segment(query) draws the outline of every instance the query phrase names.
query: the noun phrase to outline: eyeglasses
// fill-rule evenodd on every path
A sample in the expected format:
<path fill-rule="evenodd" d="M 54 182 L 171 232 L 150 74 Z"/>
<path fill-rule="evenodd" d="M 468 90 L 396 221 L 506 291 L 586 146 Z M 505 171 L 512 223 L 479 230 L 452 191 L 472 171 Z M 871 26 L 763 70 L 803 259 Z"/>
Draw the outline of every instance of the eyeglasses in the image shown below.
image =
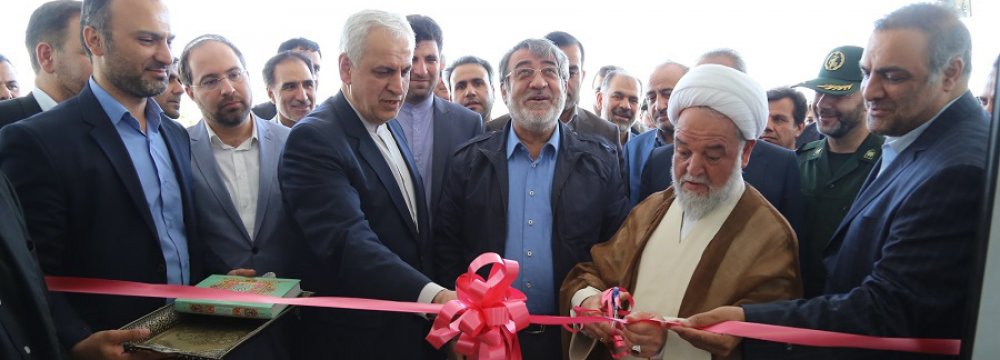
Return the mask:
<path fill-rule="evenodd" d="M 555 67 L 546 67 L 539 69 L 529 68 L 525 67 L 523 68 L 516 68 L 505 76 L 508 77 L 512 77 L 520 81 L 530 80 L 534 78 L 536 73 L 540 72 L 545 79 L 552 80 L 560 79 L 559 70 Z"/>
<path fill-rule="evenodd" d="M 225 74 L 225 77 L 217 77 L 213 76 L 204 78 L 197 84 L 195 86 L 210 91 L 218 89 L 221 84 L 223 79 L 227 79 L 232 84 L 239 84 L 246 80 L 247 72 L 245 69 L 233 69 Z"/>

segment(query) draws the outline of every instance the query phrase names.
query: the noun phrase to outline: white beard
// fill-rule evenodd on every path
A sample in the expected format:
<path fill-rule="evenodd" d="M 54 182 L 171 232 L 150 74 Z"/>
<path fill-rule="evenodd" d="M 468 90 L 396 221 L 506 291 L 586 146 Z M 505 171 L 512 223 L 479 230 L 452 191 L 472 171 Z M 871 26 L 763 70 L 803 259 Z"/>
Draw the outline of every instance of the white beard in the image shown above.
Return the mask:
<path fill-rule="evenodd" d="M 679 180 L 693 181 L 704 184 L 708 184 L 708 179 L 704 176 L 698 177 L 686 174 L 680 179 L 677 178 L 673 166 L 671 169 L 671 174 L 676 197 L 683 211 L 685 220 L 695 221 L 700 219 L 715 209 L 722 203 L 730 199 L 734 196 L 738 196 L 739 185 L 743 182 L 741 161 L 742 155 L 742 147 L 737 154 L 737 160 L 734 165 L 729 177 L 724 185 L 720 188 L 713 188 L 710 184 L 707 194 L 702 195 L 684 188 Z"/>

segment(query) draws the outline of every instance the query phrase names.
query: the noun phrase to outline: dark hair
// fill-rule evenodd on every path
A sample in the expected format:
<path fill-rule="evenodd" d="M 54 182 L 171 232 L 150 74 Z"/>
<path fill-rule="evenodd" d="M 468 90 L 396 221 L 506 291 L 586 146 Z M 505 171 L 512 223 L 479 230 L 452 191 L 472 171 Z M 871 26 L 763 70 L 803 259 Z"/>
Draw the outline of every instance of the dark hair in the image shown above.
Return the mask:
<path fill-rule="evenodd" d="M 193 50 L 207 42 L 213 41 L 221 43 L 229 47 L 237 56 L 242 66 L 246 68 L 244 57 L 240 50 L 231 42 L 223 36 L 214 34 L 205 34 L 197 37 L 186 45 L 180 58 L 180 69 L 179 73 L 182 83 L 188 85 L 192 85 L 193 81 L 189 61 L 190 55 Z"/>
<path fill-rule="evenodd" d="M 299 60 L 303 62 L 309 70 L 310 74 L 314 75 L 313 67 L 310 59 L 298 52 L 289 50 L 290 51 L 284 51 L 279 53 L 268 60 L 265 65 L 262 73 L 268 88 L 269 88 L 275 85 L 275 76 L 274 74 L 277 66 L 283 62 L 290 60 Z"/>
<path fill-rule="evenodd" d="M 575 45 L 579 47 L 581 55 L 580 61 L 581 65 L 584 63 L 585 55 L 584 47 L 579 41 L 579 40 L 570 34 L 562 31 L 553 31 L 544 36 L 545 38 L 553 42 L 556 46 L 561 48 L 566 46 Z"/>
<path fill-rule="evenodd" d="M 278 53 L 299 49 L 302 49 L 318 53 L 322 58 L 322 54 L 320 50 L 319 44 L 314 41 L 304 38 L 300 37 L 291 39 L 285 41 L 280 44 L 277 50 Z"/>
<path fill-rule="evenodd" d="M 80 15 L 82 10 L 82 2 L 73 0 L 57 0 L 42 4 L 30 16 L 25 36 L 25 44 L 29 54 L 32 68 L 36 74 L 40 70 L 40 66 L 35 49 L 38 43 L 43 42 L 50 43 L 56 50 L 61 50 L 68 34 L 67 29 L 68 20 L 72 17 Z"/>
<path fill-rule="evenodd" d="M 779 87 L 767 91 L 767 98 L 768 102 L 772 102 L 781 100 L 787 98 L 791 99 L 793 103 L 793 118 L 796 125 L 800 125 L 803 124 L 806 116 L 807 108 L 807 102 L 805 96 L 801 93 L 789 87 Z"/>
<path fill-rule="evenodd" d="M 928 67 L 931 72 L 935 73 L 943 69 L 952 58 L 960 56 L 965 64 L 962 75 L 966 78 L 971 72 L 971 36 L 967 28 L 958 18 L 954 9 L 928 3 L 919 3 L 905 6 L 876 21 L 875 26 L 875 31 L 882 31 L 894 29 L 917 29 L 926 35 L 928 39 Z"/>
<path fill-rule="evenodd" d="M 443 48 L 443 35 L 440 26 L 431 18 L 425 15 L 413 14 L 406 16 L 406 18 L 415 34 L 415 44 L 422 41 L 433 40 L 437 45 L 439 53 Z"/>
<path fill-rule="evenodd" d="M 445 81 L 451 91 L 450 78 L 453 70 L 459 66 L 469 64 L 473 64 L 481 66 L 486 70 L 488 79 L 486 79 L 492 89 L 493 70 L 491 65 L 485 60 L 478 57 L 469 55 L 470 56 L 463 56 L 452 63 L 449 67 L 445 69 L 445 74 L 447 81 Z"/>
<path fill-rule="evenodd" d="M 92 27 L 103 35 L 105 44 L 110 45 L 112 40 L 111 35 L 111 30 L 109 25 L 111 16 L 109 4 L 111 0 L 84 0 L 82 5 L 80 30 L 81 43 L 89 56 L 92 56 L 92 52 L 86 44 L 86 39 L 83 38 L 83 29 L 88 26 Z"/>
<path fill-rule="evenodd" d="M 731 59 L 733 62 L 736 70 L 745 73 L 747 72 L 746 64 L 741 55 L 735 50 L 728 48 L 719 48 L 705 53 L 699 57 L 699 64 L 706 59 L 714 57 L 725 57 Z"/>

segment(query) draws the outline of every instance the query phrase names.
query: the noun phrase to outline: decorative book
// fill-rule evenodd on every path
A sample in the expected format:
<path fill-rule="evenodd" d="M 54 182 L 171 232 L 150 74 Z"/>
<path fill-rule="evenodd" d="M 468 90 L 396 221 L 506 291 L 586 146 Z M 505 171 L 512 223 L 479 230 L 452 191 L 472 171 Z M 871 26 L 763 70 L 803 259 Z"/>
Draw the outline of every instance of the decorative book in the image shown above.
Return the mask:
<path fill-rule="evenodd" d="M 220 275 L 212 275 L 195 285 L 199 287 L 220 289 L 279 297 L 298 297 L 302 292 L 300 286 L 300 280 L 294 279 L 269 278 Z M 288 305 L 283 304 L 273 304 L 187 299 L 177 299 L 174 303 L 175 309 L 179 312 L 245 318 L 272 319 L 282 312 Z"/>

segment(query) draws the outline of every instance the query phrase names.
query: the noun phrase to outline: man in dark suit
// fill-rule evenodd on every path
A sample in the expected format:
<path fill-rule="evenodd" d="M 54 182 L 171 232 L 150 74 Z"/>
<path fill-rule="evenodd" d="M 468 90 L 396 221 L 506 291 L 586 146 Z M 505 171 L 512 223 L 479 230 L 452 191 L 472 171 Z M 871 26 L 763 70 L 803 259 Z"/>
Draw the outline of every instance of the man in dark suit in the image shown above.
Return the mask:
<path fill-rule="evenodd" d="M 421 15 L 408 15 L 407 19 L 416 36 L 413 67 L 410 73 L 410 83 L 406 98 L 397 118 L 415 159 L 418 171 L 425 185 L 430 185 L 430 190 L 425 192 L 432 216 L 436 212 L 444 175 L 450 164 L 456 149 L 462 144 L 483 132 L 481 118 L 474 112 L 459 105 L 434 96 L 434 89 L 441 80 L 440 75 L 444 67 L 440 52 L 443 45 L 443 37 L 441 29 L 432 18 Z"/>
<path fill-rule="evenodd" d="M 327 100 L 291 130 L 278 171 L 284 203 L 294 222 L 303 232 L 313 261 L 302 285 L 322 296 L 345 296 L 402 301 L 441 302 L 456 298 L 454 293 L 431 282 L 431 264 L 429 218 L 422 182 L 398 122 L 392 121 L 402 105 L 408 86 L 415 37 L 407 21 L 400 16 L 376 10 L 366 10 L 353 15 L 345 22 L 342 50 L 338 67 L 343 84 L 339 94 Z M 424 359 L 430 349 L 424 338 L 431 325 L 426 319 L 412 314 L 328 309 L 303 309 L 303 319 L 310 322 L 304 332 L 302 346 L 311 351 L 306 358 L 329 357 L 329 351 L 336 351 L 339 358 Z"/>
<path fill-rule="evenodd" d="M 165 90 L 168 68 L 172 61 L 168 43 L 172 38 L 165 5 L 158 1 L 86 1 L 83 6 L 83 38 L 94 64 L 94 75 L 79 95 L 45 112 L 0 130 L 0 167 L 10 178 L 21 199 L 30 236 L 36 244 L 41 267 L 46 274 L 186 285 L 201 280 L 201 260 L 192 203 L 189 140 L 184 128 L 165 117 L 151 97 Z M 135 336 L 125 338 L 100 330 L 115 329 L 165 304 L 162 299 L 51 293 L 50 306 L 62 346 L 77 358 L 116 358 L 121 355 L 123 341 L 139 340 Z M 144 43 L 132 37 L 141 30 Z"/>
<path fill-rule="evenodd" d="M 804 203 L 800 190 L 801 181 L 795 152 L 764 141 L 759 141 L 752 150 L 749 161 L 743 172 L 744 179 L 758 190 L 786 219 L 797 232 L 802 225 L 802 214 L 804 210 Z M 641 175 L 639 202 L 653 193 L 664 190 L 671 185 L 670 170 L 672 166 L 674 146 L 670 144 L 653 150 Z"/>
<path fill-rule="evenodd" d="M 720 308 L 688 318 L 688 326 L 700 327 L 731 319 L 887 337 L 960 339 L 965 329 L 966 296 L 975 263 L 973 254 L 985 182 L 988 125 L 986 115 L 968 89 L 971 42 L 969 32 L 951 9 L 931 4 L 914 4 L 901 8 L 878 21 L 860 63 L 865 77 L 861 91 L 869 109 L 868 126 L 873 133 L 887 136 L 882 155 L 826 249 L 825 265 L 829 274 L 824 295 L 810 299 Z M 812 348 L 748 340 L 743 343 L 743 358 L 752 359 L 810 358 L 863 359 L 911 359 L 944 358 L 925 355 L 839 348 Z M 680 335 L 702 348 L 721 356 L 734 350 L 740 339 L 689 329 L 679 329 Z"/>
<path fill-rule="evenodd" d="M 501 77 L 501 91 L 510 106 L 513 121 L 503 130 L 479 137 L 458 150 L 448 175 L 435 224 L 435 269 L 440 283 L 450 286 L 476 256 L 485 252 L 496 252 L 521 264 L 521 273 L 512 285 L 526 293 L 528 310 L 533 314 L 553 315 L 558 313 L 558 289 L 567 273 L 579 262 L 590 261 L 590 246 L 610 239 L 627 214 L 627 198 L 614 149 L 601 141 L 575 134 L 557 120 L 565 97 L 566 82 L 569 77 L 566 56 L 544 38 L 521 41 L 502 58 L 499 69 L 510 76 Z M 532 326 L 518 333 L 524 359 L 557 359 L 561 357 L 560 327 Z M 545 98 L 544 104 L 529 98 Z"/>
<path fill-rule="evenodd" d="M 20 204 L 12 186 L 4 174 L 0 171 L 0 290 L 0 350 L 0 358 L 13 360 L 44 359 L 59 359 L 63 358 L 46 298 L 46 289 L 41 271 L 38 266 L 28 234 Z"/>
<path fill-rule="evenodd" d="M 91 74 L 91 63 L 83 47 L 80 37 L 80 23 L 81 1 L 59 0 L 45 3 L 37 8 L 29 19 L 26 34 L 26 41 L 35 76 L 35 89 L 26 96 L 0 102 L 0 127 L 50 109 L 62 102 L 76 95 L 82 90 Z"/>

